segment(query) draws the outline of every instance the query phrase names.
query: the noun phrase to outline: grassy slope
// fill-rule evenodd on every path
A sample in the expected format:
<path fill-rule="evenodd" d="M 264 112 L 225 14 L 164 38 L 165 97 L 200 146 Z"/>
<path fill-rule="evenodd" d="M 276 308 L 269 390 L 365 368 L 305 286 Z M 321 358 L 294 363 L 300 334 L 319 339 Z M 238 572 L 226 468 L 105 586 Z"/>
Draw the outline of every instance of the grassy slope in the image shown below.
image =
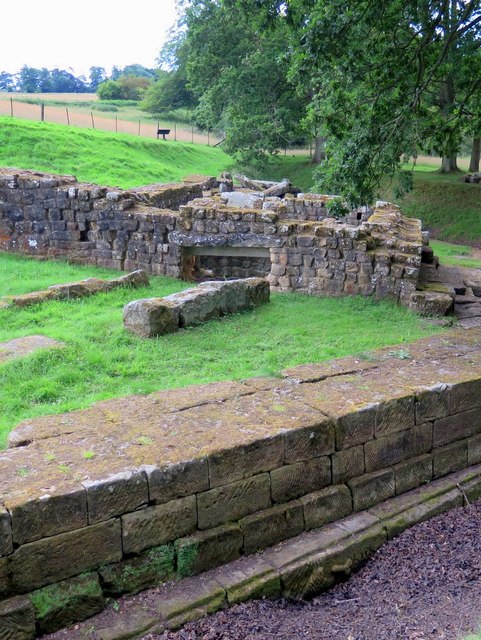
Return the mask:
<path fill-rule="evenodd" d="M 282 369 L 295 364 L 318 361 L 373 349 L 378 346 L 410 341 L 436 330 L 403 308 L 388 302 L 379 303 L 363 298 L 325 299 L 292 294 L 274 295 L 271 303 L 253 312 L 234 316 L 176 334 L 145 341 L 125 332 L 122 323 L 122 308 L 129 300 L 164 295 L 185 288 L 186 283 L 164 278 L 152 278 L 151 286 L 137 290 L 118 290 L 84 299 L 61 302 L 54 301 L 29 308 L 0 310 L 0 341 L 31 334 L 44 334 L 63 341 L 68 345 L 62 350 L 45 351 L 0 366 L 0 446 L 8 431 L 20 420 L 31 416 L 55 413 L 86 406 L 99 399 L 216 380 L 235 379 L 264 374 L 276 374 Z M 36 280 L 41 286 L 98 274 L 94 267 L 76 267 L 63 263 L 39 262 L 0 253 L 0 294 L 31 290 Z"/>
<path fill-rule="evenodd" d="M 74 175 L 81 181 L 116 187 L 127 188 L 158 182 L 179 181 L 188 174 L 199 173 L 215 175 L 231 166 L 232 160 L 222 150 L 201 145 L 167 141 L 159 141 L 121 134 L 114 135 L 100 131 L 83 129 L 45 123 L 37 123 L 0 116 L 0 166 L 5 166 Z"/>

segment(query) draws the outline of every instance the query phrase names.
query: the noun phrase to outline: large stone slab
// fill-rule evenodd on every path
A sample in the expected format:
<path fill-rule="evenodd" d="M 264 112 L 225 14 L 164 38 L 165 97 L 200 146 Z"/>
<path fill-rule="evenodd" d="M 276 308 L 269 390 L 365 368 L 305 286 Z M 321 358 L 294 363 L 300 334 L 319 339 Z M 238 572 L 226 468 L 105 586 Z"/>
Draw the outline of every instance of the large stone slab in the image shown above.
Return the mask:
<path fill-rule="evenodd" d="M 43 335 L 33 335 L 24 337 L 13 339 L 6 342 L 0 343 L 0 364 L 4 362 L 29 355 L 43 349 L 63 348 L 66 344 Z"/>

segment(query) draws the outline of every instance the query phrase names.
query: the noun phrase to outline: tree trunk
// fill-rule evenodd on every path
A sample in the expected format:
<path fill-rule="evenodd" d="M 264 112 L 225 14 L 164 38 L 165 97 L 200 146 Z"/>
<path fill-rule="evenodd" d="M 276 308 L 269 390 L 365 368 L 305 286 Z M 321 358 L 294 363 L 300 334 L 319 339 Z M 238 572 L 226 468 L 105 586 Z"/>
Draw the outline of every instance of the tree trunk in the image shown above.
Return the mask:
<path fill-rule="evenodd" d="M 315 146 L 314 150 L 314 154 L 312 158 L 312 163 L 315 164 L 319 164 L 324 158 L 323 148 L 324 138 L 320 137 L 321 136 L 316 136 L 314 140 Z"/>
<path fill-rule="evenodd" d="M 481 143 L 481 137 L 477 137 L 473 137 L 471 155 L 469 169 L 470 172 L 476 173 L 480 171 Z"/>
<path fill-rule="evenodd" d="M 448 156 L 443 156 L 442 159 L 441 173 L 451 173 L 459 171 L 457 164 L 457 154 L 452 154 Z"/>

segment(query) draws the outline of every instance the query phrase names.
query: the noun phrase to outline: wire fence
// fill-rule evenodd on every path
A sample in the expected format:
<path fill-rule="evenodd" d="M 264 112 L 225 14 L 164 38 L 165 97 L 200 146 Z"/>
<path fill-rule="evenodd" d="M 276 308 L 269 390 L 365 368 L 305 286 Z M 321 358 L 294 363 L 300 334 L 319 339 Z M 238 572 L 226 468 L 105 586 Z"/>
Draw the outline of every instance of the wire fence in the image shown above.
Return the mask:
<path fill-rule="evenodd" d="M 153 120 L 133 119 L 124 119 L 115 115 L 100 115 L 92 110 L 85 109 L 81 110 L 65 106 L 50 105 L 44 103 L 34 104 L 16 100 L 11 97 L 6 99 L 0 99 L 0 115 L 37 121 L 101 130 L 116 133 L 121 133 L 146 137 L 216 146 L 222 143 L 222 139 L 212 131 L 203 131 L 193 126 L 166 121 L 151 122 Z M 159 130 L 169 132 L 164 134 L 158 134 Z"/>

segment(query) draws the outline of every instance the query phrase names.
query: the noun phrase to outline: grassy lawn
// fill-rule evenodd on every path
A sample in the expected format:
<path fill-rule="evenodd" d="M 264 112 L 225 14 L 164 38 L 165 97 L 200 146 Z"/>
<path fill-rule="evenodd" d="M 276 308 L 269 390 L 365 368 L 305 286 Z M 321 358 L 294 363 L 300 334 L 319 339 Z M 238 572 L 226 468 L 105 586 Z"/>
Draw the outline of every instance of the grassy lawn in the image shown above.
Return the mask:
<path fill-rule="evenodd" d="M 403 308 L 388 302 L 379 303 L 364 298 L 323 299 L 295 294 L 274 294 L 271 303 L 254 311 L 207 323 L 201 327 L 150 340 L 143 340 L 125 332 L 122 323 L 122 307 L 131 300 L 146 297 L 163 296 L 186 287 L 186 283 L 171 279 L 155 277 L 147 288 L 117 290 L 83 299 L 61 302 L 54 301 L 24 309 L 16 308 L 0 310 L 0 341 L 38 333 L 66 342 L 65 349 L 39 352 L 28 357 L 0 365 L 0 444 L 4 445 L 6 436 L 15 424 L 28 417 L 56 413 L 87 406 L 96 400 L 218 380 L 237 379 L 259 375 L 277 375 L 282 369 L 296 364 L 318 361 L 366 351 L 385 345 L 409 342 L 437 330 Z M 0 295 L 31 290 L 36 282 L 41 286 L 100 274 L 97 269 L 50 262 L 39 262 L 23 258 L 0 254 Z"/>
<path fill-rule="evenodd" d="M 179 181 L 189 174 L 199 174 L 216 175 L 232 166 L 232 159 L 220 149 L 202 145 L 168 141 L 164 142 L 123 134 L 112 134 L 96 130 L 82 129 L 47 123 L 40 123 L 0 117 L 0 166 L 11 167 L 73 175 L 80 181 L 118 187 L 126 189 L 151 183 Z"/>
<path fill-rule="evenodd" d="M 472 247 L 463 245 L 454 244 L 436 240 L 431 240 L 430 243 L 435 253 L 440 259 L 441 264 L 445 264 L 470 268 L 481 268 L 481 258 L 473 256 L 474 251 Z"/>

